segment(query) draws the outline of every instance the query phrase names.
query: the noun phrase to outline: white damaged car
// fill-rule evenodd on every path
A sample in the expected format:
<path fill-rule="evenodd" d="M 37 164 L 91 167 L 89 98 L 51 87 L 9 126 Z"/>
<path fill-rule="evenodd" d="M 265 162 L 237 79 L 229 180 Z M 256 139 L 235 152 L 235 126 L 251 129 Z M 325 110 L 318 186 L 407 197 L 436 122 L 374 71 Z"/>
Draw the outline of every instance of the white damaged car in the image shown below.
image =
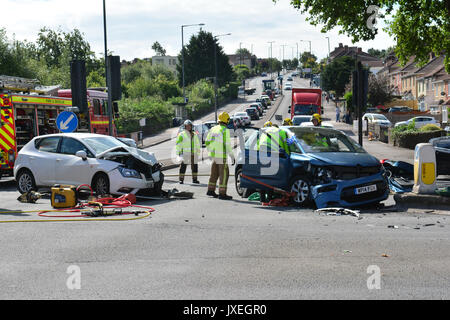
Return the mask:
<path fill-rule="evenodd" d="M 161 169 L 161 164 L 157 162 L 153 153 L 131 147 L 113 137 L 104 135 L 87 133 L 63 133 L 38 136 L 34 138 L 21 149 L 16 160 L 14 168 L 14 175 L 19 193 L 36 190 L 40 187 L 50 187 L 57 184 L 78 186 L 84 184 L 90 185 L 96 194 L 142 194 L 161 190 L 164 179 Z"/>

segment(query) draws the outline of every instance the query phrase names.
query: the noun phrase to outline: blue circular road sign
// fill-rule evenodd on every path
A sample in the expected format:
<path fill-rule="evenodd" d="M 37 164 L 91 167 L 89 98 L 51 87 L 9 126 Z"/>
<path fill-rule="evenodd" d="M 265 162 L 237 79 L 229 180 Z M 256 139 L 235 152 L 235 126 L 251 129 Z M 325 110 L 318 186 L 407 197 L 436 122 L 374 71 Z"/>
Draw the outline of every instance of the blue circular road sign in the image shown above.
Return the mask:
<path fill-rule="evenodd" d="M 75 113 L 67 111 L 63 111 L 65 112 L 60 113 L 57 118 L 56 121 L 57 127 L 61 132 L 66 133 L 72 132 L 76 130 L 78 127 L 78 119 Z"/>

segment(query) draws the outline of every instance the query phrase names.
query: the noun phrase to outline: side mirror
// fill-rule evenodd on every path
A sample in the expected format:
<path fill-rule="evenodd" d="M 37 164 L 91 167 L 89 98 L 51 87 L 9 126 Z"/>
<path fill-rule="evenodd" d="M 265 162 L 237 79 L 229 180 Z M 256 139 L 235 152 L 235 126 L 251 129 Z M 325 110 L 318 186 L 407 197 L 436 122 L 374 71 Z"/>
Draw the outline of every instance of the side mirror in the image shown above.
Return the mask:
<path fill-rule="evenodd" d="M 77 151 L 75 155 L 78 157 L 82 158 L 83 160 L 87 160 L 87 153 L 85 151 L 79 150 L 81 151 Z"/>

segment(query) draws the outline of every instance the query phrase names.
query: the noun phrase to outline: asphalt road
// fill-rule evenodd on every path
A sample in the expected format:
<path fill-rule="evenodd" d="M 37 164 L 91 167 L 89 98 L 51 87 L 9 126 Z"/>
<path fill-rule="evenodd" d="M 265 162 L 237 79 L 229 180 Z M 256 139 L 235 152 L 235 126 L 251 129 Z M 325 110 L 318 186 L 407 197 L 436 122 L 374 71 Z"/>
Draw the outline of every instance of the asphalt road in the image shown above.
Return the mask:
<path fill-rule="evenodd" d="M 200 165 L 200 185 L 192 185 L 188 176 L 183 186 L 177 183 L 178 169 L 167 170 L 164 188 L 195 192 L 193 200 L 156 200 L 139 202 L 157 209 L 150 217 L 132 221 L 91 221 L 87 218 L 74 222 L 4 222 L 30 219 L 45 220 L 28 211 L 51 209 L 49 199 L 41 199 L 35 204 L 20 203 L 16 199 L 19 195 L 12 182 L 0 182 L 0 240 L 2 244 L 0 248 L 0 299 L 269 299 L 450 299 L 450 278 L 448 270 L 450 263 L 450 217 L 447 212 L 437 211 L 426 213 L 422 210 L 398 212 L 389 207 L 384 211 L 369 209 L 362 211 L 359 219 L 353 216 L 338 216 L 319 214 L 308 208 L 263 207 L 258 203 L 239 198 L 234 187 L 234 177 L 230 177 L 228 193 L 234 197 L 230 202 L 206 197 L 209 167 L 206 162 Z"/>
<path fill-rule="evenodd" d="M 183 186 L 176 183 L 177 169 L 166 171 L 167 179 L 165 187 L 194 192 L 194 200 L 147 201 L 139 204 L 153 206 L 156 210 L 150 218 L 135 221 L 95 222 L 0 223 L 1 254 L 0 299 L 301 299 L 450 299 L 448 267 L 450 260 L 449 216 L 436 214 L 366 211 L 361 214 L 361 219 L 351 216 L 328 216 L 306 209 L 263 207 L 257 203 L 238 198 L 233 186 L 234 179 L 230 178 L 229 193 L 235 197 L 231 202 L 206 197 L 207 176 L 200 176 L 201 186 L 191 185 L 189 178 Z M 18 194 L 11 185 L 3 185 L 0 200 L 4 207 L 25 210 L 50 209 L 48 200 L 42 199 L 33 205 L 18 203 L 15 199 Z M 368 289 L 367 282 L 375 265 L 380 271 L 380 289 Z M 70 268 L 80 268 L 80 289 L 69 289 L 67 283 L 72 274 Z M 36 214 L 2 214 L 2 220 L 37 219 Z M 200 173 L 208 175 L 208 167 L 202 164 Z"/>

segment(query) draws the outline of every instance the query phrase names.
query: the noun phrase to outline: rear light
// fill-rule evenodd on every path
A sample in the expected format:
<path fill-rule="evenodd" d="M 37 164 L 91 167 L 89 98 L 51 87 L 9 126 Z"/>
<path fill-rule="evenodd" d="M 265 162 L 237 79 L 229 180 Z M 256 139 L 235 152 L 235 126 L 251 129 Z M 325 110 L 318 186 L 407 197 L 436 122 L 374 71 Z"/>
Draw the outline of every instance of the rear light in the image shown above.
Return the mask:
<path fill-rule="evenodd" d="M 10 163 L 14 163 L 15 159 L 15 153 L 13 149 L 9 149 L 8 152 L 8 160 Z"/>

